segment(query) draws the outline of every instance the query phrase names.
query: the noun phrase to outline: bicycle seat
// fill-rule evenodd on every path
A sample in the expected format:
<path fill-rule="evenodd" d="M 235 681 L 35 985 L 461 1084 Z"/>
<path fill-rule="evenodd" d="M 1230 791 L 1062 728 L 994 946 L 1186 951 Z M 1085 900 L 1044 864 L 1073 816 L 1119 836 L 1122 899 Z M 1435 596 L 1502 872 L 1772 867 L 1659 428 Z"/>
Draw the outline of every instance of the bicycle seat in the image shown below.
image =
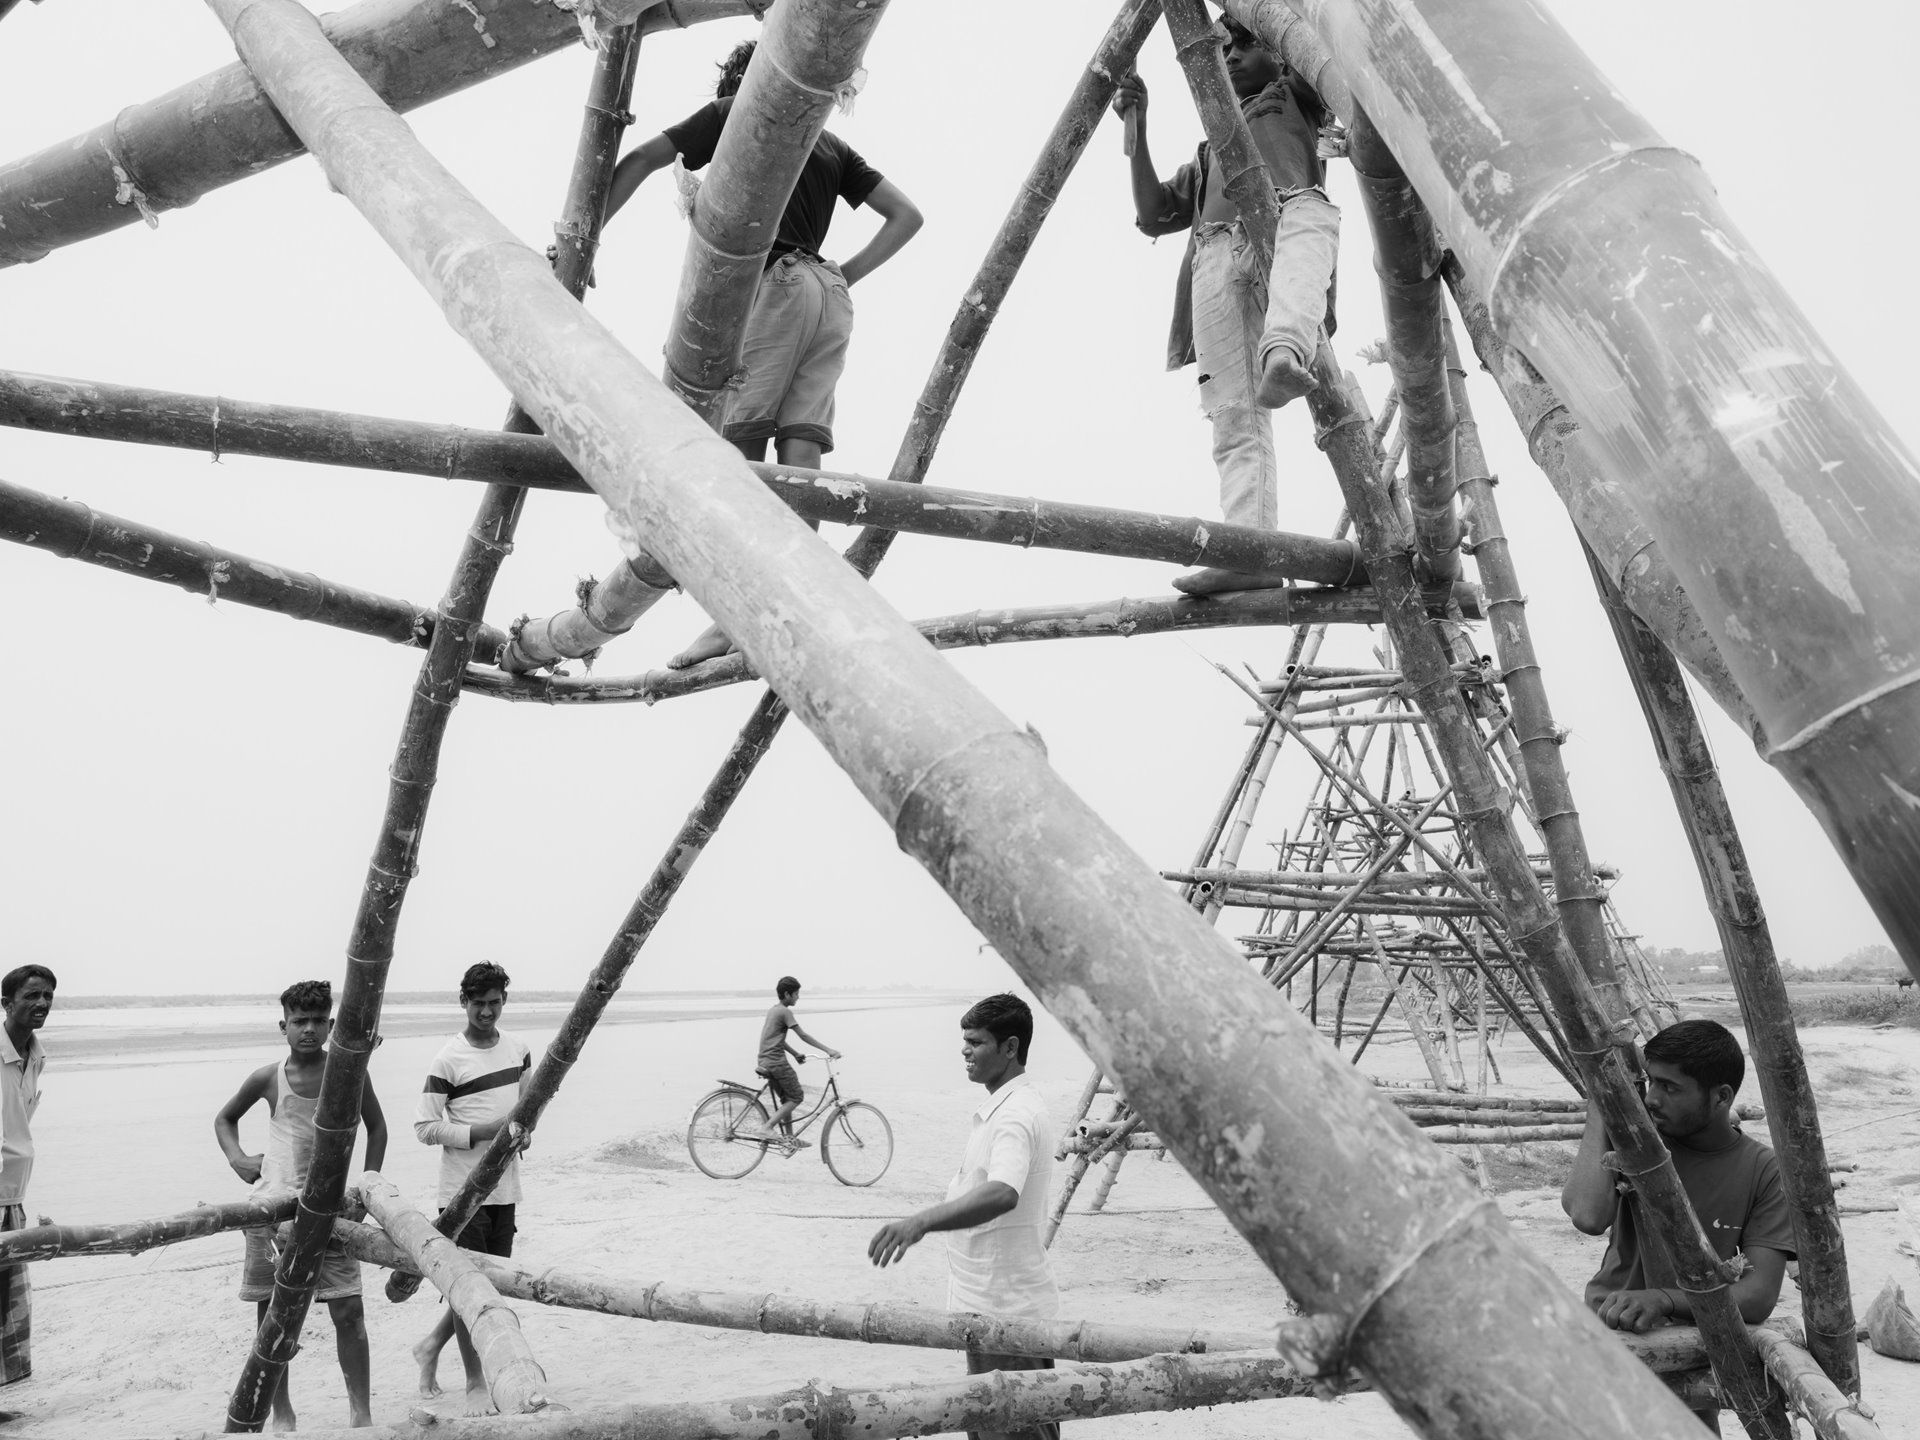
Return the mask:
<path fill-rule="evenodd" d="M 765 1087 L 766 1081 L 762 1078 L 753 1083 L 735 1081 L 723 1077 L 718 1080 L 718 1084 L 743 1090 L 753 1092 Z"/>

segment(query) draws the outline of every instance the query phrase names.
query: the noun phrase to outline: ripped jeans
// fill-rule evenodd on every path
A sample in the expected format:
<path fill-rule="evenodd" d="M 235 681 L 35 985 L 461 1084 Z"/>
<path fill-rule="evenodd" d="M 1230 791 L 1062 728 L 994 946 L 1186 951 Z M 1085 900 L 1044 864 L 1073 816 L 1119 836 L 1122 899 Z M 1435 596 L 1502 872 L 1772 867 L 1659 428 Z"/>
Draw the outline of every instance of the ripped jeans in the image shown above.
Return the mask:
<path fill-rule="evenodd" d="M 1193 334 L 1202 406 L 1211 423 L 1223 516 L 1228 522 L 1272 530 L 1278 527 L 1276 468 L 1270 414 L 1255 398 L 1266 354 L 1282 346 L 1305 364 L 1312 360 L 1325 314 L 1327 290 L 1337 254 L 1339 212 L 1318 190 L 1308 189 L 1284 194 L 1271 274 L 1260 274 L 1241 222 L 1206 222 L 1195 227 L 1193 270 Z"/>

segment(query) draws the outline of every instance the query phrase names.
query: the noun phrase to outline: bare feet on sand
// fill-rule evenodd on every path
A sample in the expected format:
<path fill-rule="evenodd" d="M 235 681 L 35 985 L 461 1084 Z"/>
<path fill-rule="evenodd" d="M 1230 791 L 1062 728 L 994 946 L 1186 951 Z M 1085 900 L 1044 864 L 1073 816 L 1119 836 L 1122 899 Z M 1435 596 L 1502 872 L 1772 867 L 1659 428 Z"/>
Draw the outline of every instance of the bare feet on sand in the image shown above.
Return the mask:
<path fill-rule="evenodd" d="M 1277 348 L 1264 357 L 1262 377 L 1257 388 L 1256 397 L 1259 404 L 1270 409 L 1277 409 L 1316 388 L 1318 383 L 1305 365 L 1284 348 Z"/>
<path fill-rule="evenodd" d="M 720 657 L 733 650 L 732 642 L 716 624 L 705 631 L 688 647 L 667 662 L 669 669 L 678 670 L 688 668 L 703 661 Z"/>
<path fill-rule="evenodd" d="M 1285 588 L 1289 583 L 1287 578 L 1280 575 L 1239 572 L 1207 567 L 1178 576 L 1171 582 L 1174 589 L 1190 596 L 1201 596 L 1245 590 Z"/>
<path fill-rule="evenodd" d="M 470 1383 L 467 1389 L 462 1413 L 470 1418 L 495 1414 L 496 1409 L 484 1381 L 476 1384 Z"/>
<path fill-rule="evenodd" d="M 436 1397 L 443 1393 L 437 1379 L 437 1365 L 441 1347 L 434 1343 L 432 1335 L 413 1346 L 411 1354 L 419 1368 L 418 1391 L 423 1398 Z"/>
<path fill-rule="evenodd" d="M 291 1433 L 296 1430 L 297 1422 L 293 1411 L 289 1410 L 283 1413 L 275 1413 L 271 1420 L 269 1429 L 271 1433 Z"/>

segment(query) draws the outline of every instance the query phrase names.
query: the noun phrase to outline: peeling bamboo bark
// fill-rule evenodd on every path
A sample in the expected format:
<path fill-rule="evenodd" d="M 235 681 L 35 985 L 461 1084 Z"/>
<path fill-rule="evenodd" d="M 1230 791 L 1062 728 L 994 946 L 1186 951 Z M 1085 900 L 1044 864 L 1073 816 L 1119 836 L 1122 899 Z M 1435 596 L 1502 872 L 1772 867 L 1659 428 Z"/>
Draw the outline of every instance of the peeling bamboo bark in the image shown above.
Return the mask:
<path fill-rule="evenodd" d="M 1469 338 L 1481 364 L 1498 385 L 1538 467 L 1548 478 L 1587 544 L 1603 557 L 1609 579 L 1620 588 L 1630 607 L 1690 671 L 1703 688 L 1757 745 L 1764 749 L 1764 735 L 1752 709 L 1734 681 L 1702 621 L 1656 542 L 1613 481 L 1602 471 L 1578 423 L 1553 390 L 1519 351 L 1499 338 L 1485 303 L 1456 260 L 1449 259 L 1444 272 Z"/>
<path fill-rule="evenodd" d="M 1581 418 L 1595 455 L 1655 538 L 1764 729 L 1768 756 L 1818 818 L 1909 967 L 1920 976 L 1920 830 L 1911 800 L 1920 778 L 1920 464 L 1831 353 L 1727 215 L 1697 162 L 1664 140 L 1586 58 L 1544 7 L 1527 0 L 1298 0 L 1488 302 L 1499 332 L 1526 340 L 1527 356 Z"/>
<path fill-rule="evenodd" d="M 493 1403 L 503 1417 L 538 1413 L 553 1404 L 546 1394 L 547 1379 L 521 1332 L 517 1314 L 502 1303 L 498 1291 L 474 1263 L 472 1257 L 416 1209 L 408 1206 L 398 1189 L 371 1170 L 363 1177 L 363 1195 L 369 1212 L 420 1273 L 438 1289 L 465 1327 L 480 1363 Z"/>
<path fill-rule="evenodd" d="M 0 424 L 39 431 L 208 451 L 589 493 L 589 487 L 546 438 L 103 384 L 0 371 Z M 879 480 L 848 473 L 753 462 L 751 467 L 792 509 L 811 521 L 879 525 L 900 531 L 1012 545 L 1149 559 L 1343 587 L 1365 581 L 1355 545 L 1347 540 L 1269 531 L 1188 517 Z"/>
<path fill-rule="evenodd" d="M 1625 603 L 1589 550 L 1589 560 L 1660 763 L 1667 776 L 1722 943 L 1741 1010 L 1784 1189 L 1792 1213 L 1809 1349 L 1840 1391 L 1857 1396 L 1860 1390 L 1859 1360 L 1846 1255 L 1817 1107 L 1761 900 L 1708 743 L 1675 659 Z"/>
<path fill-rule="evenodd" d="M 0 168 L 0 267 L 40 259 L 52 250 L 190 205 L 204 194 L 300 156 L 304 149 L 242 64 L 233 64 L 120 113 L 107 123 Z M 365 0 L 322 21 L 331 40 L 388 104 L 403 113 L 578 42 L 581 34 L 575 15 L 557 5 L 509 0 Z M 638 21 L 644 33 L 750 13 L 763 7 L 748 0 L 675 0 L 650 6 Z"/>
<path fill-rule="evenodd" d="M 1350 130 L 1350 154 L 1375 242 L 1375 261 L 1387 331 L 1388 357 L 1400 403 L 1401 433 L 1406 439 L 1406 482 L 1422 579 L 1450 580 L 1460 575 L 1461 520 L 1456 500 L 1455 407 L 1447 376 L 1444 306 L 1440 276 L 1443 249 L 1430 216 L 1388 148 L 1364 114 L 1355 109 Z"/>
<path fill-rule="evenodd" d="M 1332 1316 L 1352 1360 L 1415 1423 L 1579 1440 L 1631 1425 L 1641 1440 L 1692 1440 L 1694 1421 L 1623 1349 L 1595 1343 L 1605 1332 L 1539 1261 L 1527 1254 L 1449 1160 L 1373 1094 L 1240 959 L 1051 773 L 1030 736 L 997 713 L 754 479 L 741 460 L 627 354 L 416 143 L 329 48 L 310 16 L 289 0 L 212 0 L 238 27 L 241 53 L 344 194 L 362 209 L 610 505 L 617 531 L 652 550 L 736 639 L 920 860 L 1145 1116 L 1303 1304 Z M 1500 1316 L 1525 1315 L 1522 1362 L 1456 1318 L 1461 1293 Z M 1394 596 L 1420 626 L 1409 576 Z"/>
<path fill-rule="evenodd" d="M 980 611 L 913 622 L 916 630 L 937 650 L 1068 639 L 1123 638 L 1176 631 L 1334 623 L 1378 624 L 1381 614 L 1369 590 L 1324 588 L 1237 591 L 1201 598 L 1178 596 L 1138 599 L 1129 598 L 998 611 Z M 753 680 L 760 675 L 748 657 L 737 652 L 679 670 L 656 670 L 629 677 L 584 678 L 508 674 L 478 669 L 468 672 L 466 691 L 522 702 L 599 704 L 652 703 Z M 1477 588 L 1464 581 L 1450 589 L 1426 591 L 1426 603 L 1438 614 L 1452 602 L 1477 619 L 1481 604 Z"/>
<path fill-rule="evenodd" d="M 1346 500 L 1409 687 L 1431 719 L 1434 742 L 1483 865 L 1500 878 L 1496 888 L 1507 926 L 1550 995 L 1589 1093 L 1597 1100 L 1623 1171 L 1632 1177 L 1649 1233 L 1668 1250 L 1706 1336 L 1715 1371 L 1732 1405 L 1756 1439 L 1789 1440 L 1785 1417 L 1768 1397 L 1759 1359 L 1731 1301 L 1729 1269 L 1718 1261 L 1694 1217 L 1672 1163 L 1635 1090 L 1635 1079 L 1585 970 L 1573 953 L 1517 839 L 1507 797 L 1500 791 L 1439 639 L 1429 628 L 1413 595 L 1417 585 L 1392 499 L 1372 480 L 1371 448 L 1347 396 L 1330 349 L 1323 345 L 1315 361 L 1321 383 L 1306 397 Z"/>
<path fill-rule="evenodd" d="M 435 630 L 436 613 L 405 601 L 329 581 L 308 572 L 292 570 L 93 509 L 83 504 L 0 481 L 0 539 L 204 596 L 211 603 L 226 601 L 416 648 L 428 648 Z M 497 663 L 507 637 L 492 627 L 478 626 L 473 631 L 476 658 Z"/>

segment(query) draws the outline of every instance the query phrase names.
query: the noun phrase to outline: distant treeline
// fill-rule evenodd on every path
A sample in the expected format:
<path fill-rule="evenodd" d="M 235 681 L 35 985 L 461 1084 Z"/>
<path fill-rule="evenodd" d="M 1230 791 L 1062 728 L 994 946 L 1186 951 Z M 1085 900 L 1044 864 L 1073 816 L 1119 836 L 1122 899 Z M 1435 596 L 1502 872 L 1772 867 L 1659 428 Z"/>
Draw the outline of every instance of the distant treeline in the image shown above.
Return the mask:
<path fill-rule="evenodd" d="M 1831 966 L 1803 967 L 1788 959 L 1782 959 L 1781 968 L 1785 980 L 1831 983 L 1887 984 L 1907 973 L 1894 949 L 1884 944 L 1873 944 L 1853 951 Z M 1706 966 L 1725 974 L 1725 961 L 1721 950 L 1691 951 L 1675 948 L 1647 947 L 1645 952 L 1649 960 L 1671 979 L 1699 978 Z"/>

